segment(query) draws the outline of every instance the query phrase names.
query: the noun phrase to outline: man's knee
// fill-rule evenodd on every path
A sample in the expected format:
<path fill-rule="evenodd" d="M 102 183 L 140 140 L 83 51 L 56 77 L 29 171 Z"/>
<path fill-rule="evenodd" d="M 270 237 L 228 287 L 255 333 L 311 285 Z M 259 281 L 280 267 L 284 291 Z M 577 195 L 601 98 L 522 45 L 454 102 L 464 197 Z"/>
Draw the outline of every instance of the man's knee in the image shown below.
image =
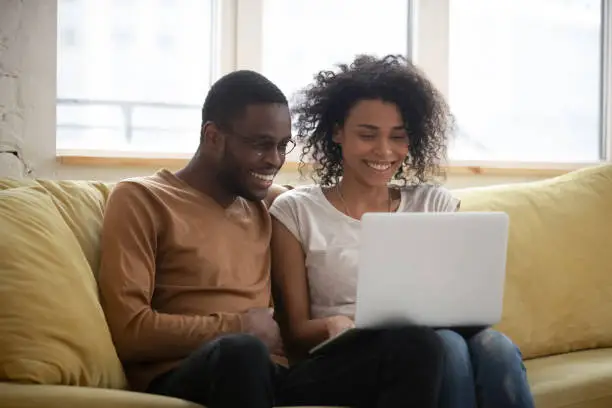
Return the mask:
<path fill-rule="evenodd" d="M 215 371 L 228 371 L 232 372 L 248 370 L 249 371 L 255 370 L 259 371 L 266 368 L 271 364 L 268 349 L 262 341 L 252 335 L 242 334 L 233 334 L 220 337 L 202 346 L 191 358 L 191 364 L 204 366 L 206 364 Z"/>
<path fill-rule="evenodd" d="M 386 339 L 383 345 L 396 359 L 406 359 L 412 362 L 421 361 L 425 364 L 434 365 L 439 365 L 443 358 L 443 351 L 441 339 L 432 329 L 418 326 L 408 326 L 399 328 L 390 329 L 385 333 Z"/>
<path fill-rule="evenodd" d="M 251 363 L 261 362 L 266 363 L 270 361 L 269 356 L 269 351 L 267 347 L 261 340 L 254 336 L 246 334 L 235 334 L 221 337 L 218 344 L 220 356 L 225 361 L 230 362 L 238 362 L 247 361 Z"/>

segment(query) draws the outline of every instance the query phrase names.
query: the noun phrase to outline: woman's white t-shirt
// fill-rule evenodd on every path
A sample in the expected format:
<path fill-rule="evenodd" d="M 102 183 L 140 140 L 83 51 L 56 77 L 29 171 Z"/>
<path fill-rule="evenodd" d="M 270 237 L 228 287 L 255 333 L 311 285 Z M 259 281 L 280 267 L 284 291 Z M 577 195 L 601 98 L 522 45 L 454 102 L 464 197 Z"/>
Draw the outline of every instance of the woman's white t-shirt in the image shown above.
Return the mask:
<path fill-rule="evenodd" d="M 270 213 L 284 225 L 297 239 L 301 244 L 304 252 L 309 289 L 311 317 L 318 318 L 339 315 L 354 316 L 355 307 L 358 261 L 358 253 L 360 230 L 360 221 L 348 216 L 337 209 L 326 199 L 320 186 L 312 185 L 299 187 L 282 194 L 276 199 L 270 209 Z M 427 184 L 422 185 L 401 187 L 401 197 L 397 212 L 452 212 L 457 210 L 460 201 L 455 198 L 444 188 Z"/>

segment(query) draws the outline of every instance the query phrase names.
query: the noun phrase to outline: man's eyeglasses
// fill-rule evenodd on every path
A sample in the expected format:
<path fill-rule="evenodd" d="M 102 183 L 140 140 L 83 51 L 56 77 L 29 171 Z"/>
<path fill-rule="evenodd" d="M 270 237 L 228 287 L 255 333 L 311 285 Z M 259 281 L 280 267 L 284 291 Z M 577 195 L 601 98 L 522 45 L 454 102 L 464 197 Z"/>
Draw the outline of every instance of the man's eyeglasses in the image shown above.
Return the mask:
<path fill-rule="evenodd" d="M 296 143 L 291 139 L 284 140 L 279 143 L 273 141 L 265 138 L 253 138 L 244 136 L 234 132 L 227 132 L 229 133 L 237 138 L 243 143 L 253 150 L 257 155 L 264 155 L 274 150 L 276 150 L 279 155 L 285 156 L 291 152 L 296 147 Z"/>

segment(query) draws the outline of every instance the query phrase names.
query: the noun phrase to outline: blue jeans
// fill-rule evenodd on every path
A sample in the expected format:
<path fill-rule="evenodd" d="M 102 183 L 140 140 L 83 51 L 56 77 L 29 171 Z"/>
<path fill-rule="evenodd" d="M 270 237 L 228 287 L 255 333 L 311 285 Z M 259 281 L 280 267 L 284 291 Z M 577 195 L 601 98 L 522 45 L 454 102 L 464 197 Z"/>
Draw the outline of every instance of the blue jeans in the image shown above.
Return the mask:
<path fill-rule="evenodd" d="M 514 345 L 510 339 L 501 333 L 492 329 L 484 330 L 466 340 L 459 334 L 453 331 L 444 329 L 436 331 L 442 339 L 443 346 L 445 353 L 445 358 L 440 399 L 440 408 L 534 408 L 535 404 L 527 380 L 526 371 L 522 361 L 522 356 L 518 347 Z"/>

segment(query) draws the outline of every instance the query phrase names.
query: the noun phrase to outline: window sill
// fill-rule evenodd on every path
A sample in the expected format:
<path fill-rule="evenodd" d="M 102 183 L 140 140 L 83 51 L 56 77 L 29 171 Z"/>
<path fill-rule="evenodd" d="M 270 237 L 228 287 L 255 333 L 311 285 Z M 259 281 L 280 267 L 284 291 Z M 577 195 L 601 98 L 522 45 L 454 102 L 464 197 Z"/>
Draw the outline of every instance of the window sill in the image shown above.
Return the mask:
<path fill-rule="evenodd" d="M 539 163 L 499 162 L 456 162 L 446 166 L 447 174 L 455 176 L 492 176 L 515 177 L 534 177 L 543 178 L 559 176 L 580 168 L 597 165 L 601 163 Z M 170 170 L 175 170 L 185 165 L 190 160 L 190 155 L 161 156 L 117 154 L 109 152 L 105 154 L 82 152 L 58 152 L 56 159 L 59 164 L 64 166 L 124 168 L 128 167 L 147 168 L 166 168 Z M 287 161 L 280 172 L 285 173 L 291 173 L 298 170 L 298 163 L 294 161 Z"/>

